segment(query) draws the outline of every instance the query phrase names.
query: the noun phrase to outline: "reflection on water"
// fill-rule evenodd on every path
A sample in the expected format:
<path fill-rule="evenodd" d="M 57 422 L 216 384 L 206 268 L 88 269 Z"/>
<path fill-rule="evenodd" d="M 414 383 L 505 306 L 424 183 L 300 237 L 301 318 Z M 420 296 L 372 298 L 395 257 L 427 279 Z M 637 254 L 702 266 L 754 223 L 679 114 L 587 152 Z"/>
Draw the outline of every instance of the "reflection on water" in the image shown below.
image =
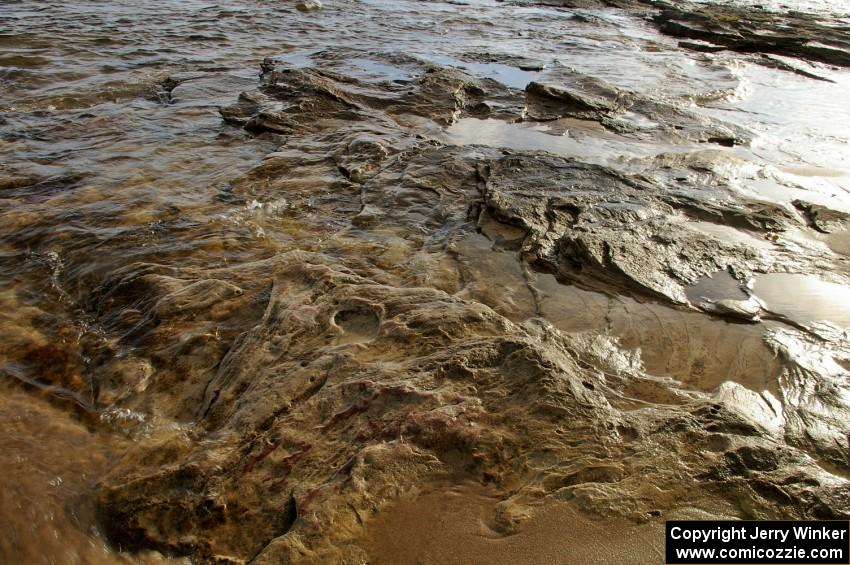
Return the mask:
<path fill-rule="evenodd" d="M 448 127 L 443 137 L 447 143 L 466 145 L 474 144 L 515 150 L 536 151 L 545 151 L 569 157 L 579 158 L 586 162 L 602 164 L 627 156 L 647 157 L 661 154 L 703 150 L 704 146 L 693 144 L 681 144 L 675 145 L 637 141 L 617 134 L 605 131 L 598 123 L 572 119 L 565 119 L 543 123 L 512 123 L 491 119 L 464 118 Z"/>
<path fill-rule="evenodd" d="M 519 66 L 496 63 L 483 63 L 467 62 L 448 56 L 444 56 L 423 54 L 418 56 L 424 60 L 446 66 L 459 68 L 463 69 L 473 76 L 492 79 L 509 87 L 522 90 L 532 81 L 539 80 L 545 67 L 545 63 L 531 63 L 531 67 L 539 65 L 539 70 L 525 70 Z"/>
<path fill-rule="evenodd" d="M 850 328 L 850 288 L 824 280 L 812 275 L 781 273 L 773 273 L 756 277 L 753 292 L 766 303 L 767 309 L 803 324 L 818 321 L 828 321 L 841 327 Z"/>
<path fill-rule="evenodd" d="M 687 390 L 711 391 L 724 382 L 731 379 L 755 391 L 777 390 L 776 376 L 780 371 L 779 363 L 763 339 L 763 328 L 757 325 L 733 323 L 696 312 L 683 311 L 663 305 L 638 301 L 625 296 L 613 297 L 558 282 L 553 275 L 523 271 L 512 252 L 496 250 L 484 236 L 476 234 L 455 243 L 453 252 L 466 284 L 459 296 L 483 302 L 511 320 L 521 321 L 540 315 L 561 331 L 578 334 L 588 332 L 612 336 L 624 349 L 635 353 L 637 361 L 653 376 L 677 378 Z M 743 299 L 747 297 L 736 280 L 724 271 L 711 278 L 707 277 L 688 291 L 688 296 L 699 302 L 707 296 L 713 299 Z M 622 392 L 628 397 L 649 402 L 671 403 L 675 401 L 667 388 L 643 382 Z M 492 226 L 484 226 L 487 236 L 501 242 Z"/>
<path fill-rule="evenodd" d="M 689 227 L 725 242 L 743 245 L 761 249 L 768 249 L 772 248 L 772 243 L 751 233 L 725 225 L 701 221 L 693 221 L 688 223 Z"/>
<path fill-rule="evenodd" d="M 777 73 L 756 65 L 743 64 L 736 71 L 745 85 L 746 95 L 735 99 L 707 103 L 701 111 L 719 118 L 747 123 L 761 134 L 753 143 L 751 149 L 756 156 L 775 166 L 777 180 L 793 188 L 800 188 L 843 202 L 845 206 L 850 205 L 850 156 L 848 130 L 837 120 L 847 111 L 842 97 L 850 86 L 850 76 L 846 73 L 829 74 L 834 83 L 825 83 L 813 89 L 811 80 L 789 73 Z"/>
<path fill-rule="evenodd" d="M 688 287 L 686 293 L 690 301 L 697 304 L 704 300 L 714 301 L 721 300 L 744 300 L 748 298 L 747 294 L 743 290 L 740 283 L 725 271 L 721 271 L 711 276 L 704 277 Z"/>

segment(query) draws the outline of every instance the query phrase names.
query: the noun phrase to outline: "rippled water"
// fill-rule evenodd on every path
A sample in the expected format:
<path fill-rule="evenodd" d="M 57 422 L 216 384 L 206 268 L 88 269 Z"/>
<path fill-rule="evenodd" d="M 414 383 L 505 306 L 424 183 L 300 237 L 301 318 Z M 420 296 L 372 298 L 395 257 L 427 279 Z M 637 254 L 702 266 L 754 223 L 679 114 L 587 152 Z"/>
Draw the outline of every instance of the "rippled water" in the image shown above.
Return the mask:
<path fill-rule="evenodd" d="M 695 110 L 746 126 L 757 134 L 751 147 L 718 150 L 733 157 L 729 176 L 732 189 L 785 204 L 800 197 L 850 211 L 850 105 L 846 104 L 850 73 L 811 64 L 811 70 L 835 82 L 821 82 L 757 65 L 752 59 L 731 54 L 705 55 L 684 52 L 641 20 L 617 11 L 590 13 L 481 0 L 464 3 L 328 0 L 321 12 L 301 13 L 284 1 L 240 0 L 224 4 L 195 1 L 119 2 L 4 2 L 0 7 L 0 325 L 0 372 L 6 379 L 0 405 L 3 488 L 0 521 L 11 526 L 0 555 L 7 562 L 87 563 L 122 559 L 103 543 L 84 507 L 73 502 L 88 491 L 131 435 L 132 417 L 106 418 L 93 407 L 82 347 L 57 345 L 85 342 L 108 351 L 109 340 L 87 313 L 86 294 L 109 272 L 137 261 L 206 267 L 271 256 L 290 244 L 275 231 L 261 204 L 234 203 L 228 183 L 256 165 L 285 140 L 268 134 L 255 136 L 223 123 L 217 109 L 258 84 L 259 61 L 271 56 L 297 67 L 319 62 L 367 81 L 407 81 L 409 72 L 369 57 L 377 53 L 401 54 L 492 78 L 516 90 L 568 67 L 630 90 L 691 105 Z M 622 338 L 624 346 L 644 349 L 644 362 L 658 374 L 690 379 L 693 389 L 709 390 L 730 376 L 755 387 L 769 387 L 770 359 L 763 347 L 743 351 L 741 343 L 759 341 L 759 333 L 748 326 L 708 326 L 700 316 L 562 286 L 542 274 L 537 283 L 549 302 L 549 318 L 565 331 L 607 330 Z M 532 126 L 469 118 L 442 130 L 434 124 L 420 124 L 421 134 L 448 143 L 550 151 L 601 163 L 629 163 L 665 154 L 698 152 L 705 147 L 636 142 L 578 121 Z M 683 327 L 704 341 L 699 347 L 741 351 L 723 359 L 709 359 L 705 375 L 693 376 L 690 354 L 665 337 Z M 775 274 L 754 289 L 772 307 L 811 319 L 820 319 L 799 302 L 781 298 L 786 280 Z M 813 308 L 828 319 L 833 288 L 806 280 L 802 287 L 818 296 Z M 563 314 L 586 310 L 587 303 L 608 311 L 607 320 Z M 844 2 L 810 1 L 802 8 L 845 10 Z M 518 299 L 507 311 L 519 320 L 530 315 Z M 526 71 L 504 61 L 510 57 L 533 63 Z M 748 238 L 713 228 L 716 238 Z M 481 252 L 466 241 L 471 262 Z M 487 303 L 488 290 L 483 287 L 476 298 Z M 172 424 L 152 421 L 147 431 Z M 663 329 L 647 333 L 644 322 Z M 834 321 L 847 324 L 844 310 Z"/>

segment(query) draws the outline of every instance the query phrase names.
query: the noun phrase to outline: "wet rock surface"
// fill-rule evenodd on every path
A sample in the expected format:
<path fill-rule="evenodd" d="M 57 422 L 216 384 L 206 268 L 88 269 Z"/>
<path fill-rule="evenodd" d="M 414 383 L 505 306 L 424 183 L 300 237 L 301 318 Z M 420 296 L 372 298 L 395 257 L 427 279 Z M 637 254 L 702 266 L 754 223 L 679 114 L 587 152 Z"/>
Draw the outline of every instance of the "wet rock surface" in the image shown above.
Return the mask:
<path fill-rule="evenodd" d="M 422 287 L 400 288 L 357 275 L 322 254 L 295 252 L 208 276 L 271 285 L 265 312 L 220 361 L 196 406 L 198 424 L 187 439 L 181 434 L 153 446 L 143 442 L 105 479 L 97 501 L 107 534 L 124 547 L 148 548 L 211 559 L 223 555 L 259 562 L 353 560 L 366 558 L 358 543 L 364 522 L 399 495 L 427 484 L 463 480 L 485 484 L 506 494 L 495 527 L 508 533 L 522 524 L 522 516 L 543 499 L 569 501 L 590 512 L 641 520 L 680 504 L 717 504 L 716 497 L 738 507 L 740 517 L 847 517 L 839 479 L 826 480 L 805 453 L 827 454 L 836 466 L 847 467 L 846 449 L 827 444 L 843 424 L 814 417 L 821 440 L 805 431 L 813 419 L 787 415 L 780 400 L 727 383 L 710 397 L 685 399 L 679 406 L 647 408 L 628 396 L 628 382 L 642 378 L 640 371 L 604 356 L 606 346 L 568 337 L 541 320 L 516 325 L 485 306 Z M 801 387 L 808 378 L 824 384 L 823 374 L 802 366 L 786 348 L 788 380 Z M 665 496 L 644 494 L 647 465 L 654 469 L 652 488 L 662 487 Z M 340 312 L 357 312 L 359 324 L 340 323 Z M 801 444 L 799 450 L 783 446 L 783 435 Z M 340 340 L 353 331 L 358 340 Z"/>
<path fill-rule="evenodd" d="M 787 4 L 780 10 L 762 5 L 737 5 L 733 3 L 712 3 L 658 0 L 542 0 L 539 4 L 575 9 L 617 8 L 640 14 L 649 14 L 661 33 L 683 39 L 679 46 L 697 51 L 710 52 L 729 50 L 738 52 L 780 55 L 844 67 L 850 66 L 850 31 L 845 18 L 824 19 L 808 11 L 795 9 Z"/>
<path fill-rule="evenodd" d="M 837 300 L 850 284 L 844 237 L 850 228 L 844 175 L 823 165 L 793 168 L 777 161 L 762 122 L 742 120 L 733 103 L 740 86 L 730 70 L 709 57 L 727 57 L 712 47 L 685 54 L 686 63 L 710 73 L 706 83 L 661 89 L 632 84 L 577 56 L 573 68 L 540 52 L 498 53 L 491 44 L 471 45 L 457 58 L 373 46 L 368 43 L 250 57 L 261 71 L 221 82 L 212 65 L 157 77 L 156 115 L 206 121 L 199 156 L 180 158 L 183 129 L 169 130 L 164 154 L 111 155 L 110 177 L 99 179 L 75 159 L 61 172 L 30 157 L 1 170 L 0 329 L 12 337 L 0 346 L 0 370 L 15 393 L 41 398 L 75 422 L 73 436 L 121 438 L 108 466 L 101 461 L 85 491 L 86 520 L 120 551 L 207 563 L 463 562 L 469 553 L 498 562 L 534 559 L 649 562 L 656 557 L 665 518 L 850 519 L 848 315 Z M 811 18 L 707 6 L 614 2 L 522 3 L 515 15 L 551 43 L 541 22 L 558 21 L 553 37 L 588 24 L 597 33 L 618 29 L 607 16 L 638 19 L 650 14 L 663 32 L 733 51 L 775 53 L 816 61 L 823 48 L 790 43 L 779 23 L 805 18 L 804 35 L 820 33 Z M 333 3 L 302 2 L 275 8 L 321 37 L 322 18 L 359 18 Z M 486 25 L 442 3 L 420 3 L 408 27 L 428 29 L 443 16 L 469 31 Z M 826 89 L 842 84 L 841 72 L 822 69 L 836 84 L 760 65 L 756 68 Z M 584 539 L 563 554 L 551 523 Z M 400 541 L 419 533 L 418 522 L 436 551 Z M 642 48 L 673 60 L 656 34 Z M 598 533 L 602 525 L 624 533 L 619 546 Z M 844 50 L 838 28 L 820 41 Z M 475 540 L 463 539 L 464 523 L 481 529 Z M 772 43 L 744 25 L 775 31 Z M 460 125 L 472 133 L 462 141 L 451 133 Z M 515 3 L 500 3 L 486 10 L 513 10 Z"/>
<path fill-rule="evenodd" d="M 850 38 L 846 24 L 832 25 L 814 18 L 809 14 L 791 11 L 780 13 L 762 9 L 720 5 L 698 5 L 660 2 L 654 5 L 662 10 L 654 19 L 662 33 L 689 39 L 700 40 L 742 53 L 759 53 L 783 55 L 843 67 L 850 66 Z"/>
<path fill-rule="evenodd" d="M 611 342 L 563 332 L 544 319 L 534 278 L 550 272 L 561 282 L 737 319 L 756 318 L 762 308 L 748 304 L 745 283 L 752 274 L 782 267 L 814 270 L 823 257 L 791 257 L 781 251 L 725 242 L 688 226 L 704 218 L 761 232 L 800 229 L 806 222 L 793 209 L 745 198 L 718 200 L 716 188 L 685 180 L 670 186 L 651 173 L 664 158 L 646 161 L 641 172 L 620 170 L 542 153 L 444 145 L 417 132 L 421 117 L 442 125 L 493 107 L 507 120 L 534 119 L 530 108 L 544 95 L 567 116 L 604 121 L 615 104 L 532 85 L 524 93 L 430 64 L 409 84 L 371 83 L 317 69 L 267 68 L 259 90 L 243 94 L 238 105 L 222 109 L 224 118 L 251 131 L 286 135 L 285 143 L 258 168 L 232 183 L 234 197 L 286 199 L 275 217 L 315 234 L 266 259 L 213 270 L 137 265 L 112 276 L 91 298 L 103 318 L 130 308 L 155 314 L 134 324 L 121 340 L 152 340 L 159 351 L 206 360 L 179 371 L 159 353 L 149 361 L 160 365 L 149 386 L 170 396 L 156 412 L 179 408 L 172 416 L 193 423 L 189 434 L 156 447 L 169 462 L 138 464 L 155 448 L 142 444 L 103 481 L 98 503 L 108 534 L 119 544 L 211 559 L 248 559 L 255 563 L 353 561 L 369 558 L 359 541 L 372 516 L 401 495 L 429 485 L 471 480 L 502 494 L 493 525 L 497 532 L 515 532 L 540 501 L 564 501 L 591 513 L 643 521 L 683 505 L 731 508 L 736 517 L 846 517 L 844 480 L 821 472 L 815 459 L 846 470 L 850 461 L 842 436 L 846 368 L 833 364 L 834 373 L 807 366 L 799 348 L 816 347 L 825 338 L 779 330 L 764 339 L 781 359 L 773 392 L 754 392 L 729 381 L 703 396 L 652 379 Z M 486 295 L 483 273 L 467 266 L 468 240 L 481 237 L 514 261 L 531 297 L 527 306 Z M 685 291 L 693 282 L 721 271 L 739 282 L 743 298 L 692 303 Z M 646 388 L 666 389 L 672 403 L 645 406 Z M 127 395 L 124 405 L 138 411 L 157 395 Z M 834 395 L 809 397 L 811 387 L 838 386 Z M 806 408 L 826 401 L 825 418 Z M 666 161 L 686 169 L 693 160 Z"/>

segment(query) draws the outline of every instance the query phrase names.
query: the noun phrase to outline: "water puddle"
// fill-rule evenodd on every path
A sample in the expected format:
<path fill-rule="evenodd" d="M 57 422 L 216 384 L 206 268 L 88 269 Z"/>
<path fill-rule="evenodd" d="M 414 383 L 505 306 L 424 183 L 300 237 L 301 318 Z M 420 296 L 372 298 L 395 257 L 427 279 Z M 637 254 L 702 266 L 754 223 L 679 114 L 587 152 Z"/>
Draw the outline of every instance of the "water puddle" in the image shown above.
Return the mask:
<path fill-rule="evenodd" d="M 368 342 L 377 336 L 380 325 L 380 320 L 375 312 L 366 306 L 356 305 L 352 307 L 345 308 L 336 313 L 334 317 L 334 324 L 342 331 L 342 335 L 337 338 L 337 343 L 344 344 Z"/>
<path fill-rule="evenodd" d="M 401 67 L 382 61 L 365 57 L 351 57 L 345 53 L 337 53 L 333 50 L 302 50 L 278 55 L 272 59 L 290 68 L 308 68 L 321 63 L 322 67 L 331 68 L 347 75 L 369 82 L 395 81 L 400 82 L 411 80 L 416 74 Z M 546 63 L 531 63 L 514 65 L 492 62 L 469 62 L 445 55 L 433 53 L 413 53 L 412 56 L 424 63 L 460 69 L 477 78 L 489 78 L 511 88 L 522 90 L 531 82 L 540 79 L 546 67 Z"/>
<path fill-rule="evenodd" d="M 753 290 L 754 294 L 764 301 L 769 310 L 787 317 L 801 324 L 822 321 L 830 322 L 841 327 L 850 328 L 850 287 L 826 281 L 812 275 L 781 273 L 756 276 Z"/>
<path fill-rule="evenodd" d="M 297 68 L 306 68 L 312 66 L 314 63 L 313 57 L 319 53 L 321 53 L 321 50 L 295 50 L 297 51 L 290 52 L 273 57 L 272 59 L 278 62 L 284 63 L 284 67 Z"/>
<path fill-rule="evenodd" d="M 442 65 L 461 69 L 478 78 L 490 78 L 511 88 L 522 90 L 531 82 L 540 79 L 541 71 L 527 71 L 515 66 L 499 63 L 474 63 L 462 61 L 451 57 L 432 54 L 417 54 L 417 57 L 425 61 Z"/>
<path fill-rule="evenodd" d="M 844 125 L 848 118 L 848 107 L 843 102 L 844 94 L 850 85 L 850 77 L 845 73 L 831 73 L 827 75 L 834 83 L 814 81 L 788 73 L 747 63 L 739 66 L 737 70 L 745 84 L 746 95 L 732 102 L 722 101 L 700 109 L 704 113 L 723 119 L 736 121 L 742 120 L 759 135 L 750 147 L 760 161 L 775 165 L 774 179 L 762 179 L 752 188 L 770 197 L 785 202 L 798 198 L 844 209 L 850 207 L 850 155 L 847 149 L 850 138 Z M 827 69 L 819 67 L 814 72 L 821 74 L 828 73 Z M 771 186 L 771 181 L 776 182 L 778 186 Z"/>
<path fill-rule="evenodd" d="M 842 177 L 850 175 L 850 172 L 842 170 L 811 166 L 786 166 L 778 168 L 782 171 L 789 174 L 806 177 L 820 177 L 833 178 Z"/>
<path fill-rule="evenodd" d="M 323 68 L 331 69 L 342 74 L 356 78 L 365 82 L 375 83 L 388 81 L 393 82 L 404 82 L 413 79 L 416 75 L 412 72 L 384 61 L 363 57 L 352 56 L 348 53 L 338 53 L 332 50 L 299 50 L 272 57 L 275 62 L 282 63 L 282 67 L 300 69 L 314 67 L 319 65 Z"/>
<path fill-rule="evenodd" d="M 734 278 L 725 271 L 720 271 L 711 276 L 706 276 L 697 281 L 686 289 L 686 295 L 692 303 L 699 303 L 703 301 L 734 300 L 746 300 L 748 296 L 741 287 L 740 282 Z"/>
<path fill-rule="evenodd" d="M 846 256 L 850 256 L 850 231 L 841 231 L 823 235 L 822 238 L 826 243 L 830 249 L 836 253 Z"/>
<path fill-rule="evenodd" d="M 498 250 L 490 239 L 480 234 L 472 234 L 453 243 L 451 251 L 456 261 L 464 287 L 457 296 L 482 302 L 513 321 L 521 321 L 535 315 L 534 301 L 526 282 L 521 263 L 516 253 Z"/>
<path fill-rule="evenodd" d="M 401 82 L 411 80 L 416 75 L 399 67 L 385 63 L 369 59 L 361 58 L 353 58 L 346 61 L 351 66 L 354 71 L 353 75 L 358 78 L 361 78 L 367 82 L 375 82 L 386 81 Z"/>
<path fill-rule="evenodd" d="M 578 158 L 590 163 L 607 164 L 616 161 L 622 157 L 648 157 L 666 153 L 684 153 L 703 150 L 704 146 L 683 144 L 673 145 L 637 141 L 605 130 L 596 122 L 571 119 L 542 123 L 531 122 L 513 123 L 492 119 L 463 118 L 447 128 L 441 137 L 444 142 L 457 145 L 478 145 L 524 151 L 545 151 L 562 156 Z"/>
<path fill-rule="evenodd" d="M 557 328 L 568 333 L 598 333 L 615 338 L 623 350 L 638 353 L 644 369 L 652 376 L 677 379 L 686 390 L 711 391 L 727 380 L 733 380 L 754 391 L 775 390 L 779 365 L 763 340 L 764 328 L 760 325 L 735 323 L 696 312 L 688 312 L 649 302 L 642 302 L 623 296 L 614 297 L 559 282 L 554 275 L 523 270 L 516 253 L 502 250 L 484 235 L 474 234 L 454 242 L 452 250 L 464 285 L 458 296 L 482 302 L 513 321 L 519 322 L 537 316 L 544 318 Z M 744 300 L 748 297 L 735 279 L 724 271 L 711 278 L 707 277 L 689 289 L 688 296 L 698 303 L 706 299 Z M 668 404 L 678 402 L 668 383 L 643 381 L 630 384 L 623 394 L 642 401 Z M 488 237 L 493 237 L 494 229 L 485 230 Z"/>
<path fill-rule="evenodd" d="M 728 226 L 704 221 L 690 221 L 687 226 L 716 239 L 733 244 L 739 244 L 759 249 L 772 249 L 773 245 L 771 242 L 754 234 Z"/>
<path fill-rule="evenodd" d="M 536 291 L 541 315 L 562 331 L 602 333 L 614 337 L 623 350 L 637 352 L 644 368 L 651 376 L 676 378 L 686 390 L 712 391 L 724 382 L 732 380 L 754 391 L 778 391 L 776 376 L 780 370 L 779 364 L 764 342 L 764 328 L 757 324 L 743 324 L 707 316 L 703 313 L 683 311 L 650 302 L 640 302 L 624 296 L 614 297 L 561 284 L 550 274 L 536 274 L 532 284 Z M 739 283 L 723 272 L 701 281 L 688 292 L 696 301 L 708 297 L 718 299 L 745 299 L 746 295 L 740 288 Z M 669 397 L 663 386 L 653 386 L 649 383 L 639 383 L 640 388 L 624 392 L 638 399 L 653 402 Z"/>

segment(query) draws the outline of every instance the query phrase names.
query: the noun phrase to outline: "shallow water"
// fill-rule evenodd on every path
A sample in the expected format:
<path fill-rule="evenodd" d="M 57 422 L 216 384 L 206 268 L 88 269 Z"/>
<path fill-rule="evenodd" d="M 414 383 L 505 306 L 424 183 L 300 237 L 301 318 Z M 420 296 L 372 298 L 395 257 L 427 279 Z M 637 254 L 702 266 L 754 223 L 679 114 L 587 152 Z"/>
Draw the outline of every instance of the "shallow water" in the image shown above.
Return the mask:
<path fill-rule="evenodd" d="M 738 124 L 755 133 L 750 147 L 713 147 L 707 161 L 726 176 L 718 200 L 736 191 L 788 206 L 797 198 L 850 211 L 850 107 L 845 102 L 850 72 L 795 62 L 835 82 L 826 83 L 759 66 L 739 55 L 688 53 L 643 21 L 616 10 L 596 13 L 482 0 L 454 3 L 379 0 L 326 2 L 322 12 L 298 13 L 289 3 L 242 0 L 225 5 L 201 1 L 121 2 L 7 2 L 0 6 L 0 322 L 5 342 L 0 348 L 3 434 L 0 447 L 4 484 L 0 520 L 11 529 L 0 549 L 0 562 L 88 563 L 161 558 L 121 555 L 105 542 L 85 504 L 98 480 L 143 431 L 138 418 L 158 421 L 160 414 L 124 415 L 94 401 L 93 357 L 130 359 L 136 351 L 100 325 L 87 299 L 108 274 L 138 262 L 206 269 L 268 258 L 287 250 L 325 247 L 331 253 L 370 254 L 367 244 L 351 245 L 319 201 L 298 202 L 269 188 L 250 201 L 234 194 L 233 185 L 279 147 L 297 153 L 282 135 L 255 135 L 223 122 L 218 109 L 259 84 L 259 62 L 270 56 L 291 68 L 316 66 L 371 83 L 407 84 L 417 76 L 414 61 L 458 68 L 521 92 L 530 81 L 559 82 L 567 70 L 585 73 L 624 89 L 687 105 L 692 110 Z M 438 268 L 426 262 L 417 273 L 406 272 L 407 244 L 385 245 L 381 259 L 400 281 L 434 281 L 432 286 L 486 304 L 515 323 L 541 316 L 566 333 L 596 333 L 615 338 L 653 376 L 672 379 L 688 391 L 708 392 L 730 379 L 756 391 L 776 391 L 778 365 L 763 341 L 764 327 L 731 323 L 702 313 L 566 285 L 549 274 L 528 272 L 517 260 L 516 242 L 494 251 L 492 234 L 480 234 L 454 242 L 450 259 L 443 251 Z M 549 152 L 593 163 L 638 168 L 657 159 L 705 151 L 707 146 L 611 132 L 595 122 L 569 119 L 543 123 L 511 123 L 494 119 L 464 118 L 445 128 L 423 119 L 408 121 L 412 133 L 447 144 Z M 808 275 L 758 275 L 753 291 L 774 312 L 801 324 L 822 320 L 850 327 L 849 288 Z M 354 308 L 338 317 L 341 345 L 366 343 L 381 331 L 375 314 Z M 694 220 L 689 226 L 718 239 L 762 250 L 776 246 L 741 228 Z M 623 392 L 626 397 L 664 405 L 682 402 L 668 390 L 641 384 Z M 841 232 L 824 236 L 837 254 L 848 250 Z M 640 128 L 654 128 L 646 116 L 626 116 Z M 711 294 L 715 286 L 698 283 L 693 296 Z M 129 309 L 122 314 L 130 321 L 150 314 Z M 331 184 L 320 175 L 292 182 Z M 826 4 L 813 0 L 804 6 L 819 9 Z M 413 521 L 412 509 L 398 511 Z M 458 284 L 455 270 L 468 278 Z M 522 552 L 522 539 L 511 551 Z"/>
<path fill-rule="evenodd" d="M 526 151 L 545 151 L 568 157 L 574 157 L 590 163 L 607 164 L 621 159 L 625 156 L 654 157 L 661 154 L 682 153 L 704 149 L 698 144 L 667 144 L 655 142 L 642 142 L 607 131 L 595 122 L 567 119 L 535 124 L 521 123 L 508 123 L 500 120 L 490 119 L 464 118 L 449 126 L 441 137 L 448 143 L 462 145 L 477 145 Z"/>
<path fill-rule="evenodd" d="M 823 280 L 816 276 L 785 273 L 773 273 L 756 277 L 753 288 L 753 293 L 764 301 L 768 309 L 803 324 L 821 321 L 829 322 L 843 328 L 850 328 L 850 289 L 842 285 Z"/>
<path fill-rule="evenodd" d="M 133 563 L 158 563 L 183 564 L 183 560 L 165 558 L 157 553 L 120 554 L 100 535 L 90 502 L 82 493 L 86 493 L 108 467 L 110 460 L 122 449 L 121 442 L 90 429 L 49 402 L 48 398 L 40 397 L 12 388 L 4 381 L 0 403 L 0 422 L 3 432 L 0 442 L 0 471 L 6 479 L 0 497 L 0 514 L 3 518 L 4 530 L 0 545 L 0 554 L 10 562 L 88 564 Z"/>

